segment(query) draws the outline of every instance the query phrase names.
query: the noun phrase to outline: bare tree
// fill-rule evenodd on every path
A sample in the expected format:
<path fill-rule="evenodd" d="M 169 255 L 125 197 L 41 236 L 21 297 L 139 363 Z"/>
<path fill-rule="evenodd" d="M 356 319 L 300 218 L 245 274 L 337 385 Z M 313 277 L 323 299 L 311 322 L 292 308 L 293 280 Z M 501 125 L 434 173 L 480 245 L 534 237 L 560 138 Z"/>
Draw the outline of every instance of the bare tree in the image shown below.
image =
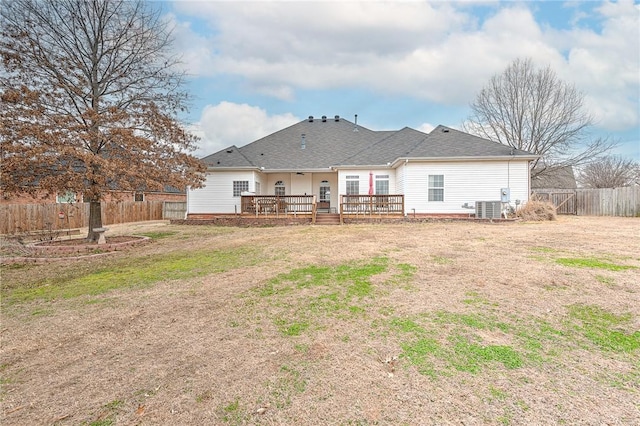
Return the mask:
<path fill-rule="evenodd" d="M 532 165 L 532 177 L 540 176 L 564 167 L 583 164 L 610 150 L 616 144 L 605 138 L 589 139 L 589 129 L 592 124 L 592 117 L 584 111 L 583 95 L 572 86 L 558 79 L 554 71 L 549 67 L 537 71 L 530 59 L 517 59 L 509 65 L 503 73 L 493 76 L 471 105 L 472 114 L 462 126 L 466 131 L 540 156 Z"/>
<path fill-rule="evenodd" d="M 612 188 L 628 186 L 636 184 L 640 184 L 640 163 L 636 162 L 631 159 L 620 156 L 611 155 L 604 156 L 584 166 L 579 173 L 579 180 L 582 186 L 590 188 Z"/>
<path fill-rule="evenodd" d="M 95 240 L 93 229 L 101 227 L 101 201 L 109 191 L 159 190 L 168 185 L 179 188 L 201 185 L 203 166 L 191 153 L 198 139 L 186 131 L 178 116 L 185 111 L 188 95 L 182 88 L 183 74 L 176 69 L 177 59 L 170 53 L 171 34 L 158 9 L 138 0 L 13 0 L 0 7 L 0 55 L 2 62 L 0 73 L 0 128 L 2 188 L 6 193 L 71 191 L 82 194 L 90 202 L 89 240 Z"/>

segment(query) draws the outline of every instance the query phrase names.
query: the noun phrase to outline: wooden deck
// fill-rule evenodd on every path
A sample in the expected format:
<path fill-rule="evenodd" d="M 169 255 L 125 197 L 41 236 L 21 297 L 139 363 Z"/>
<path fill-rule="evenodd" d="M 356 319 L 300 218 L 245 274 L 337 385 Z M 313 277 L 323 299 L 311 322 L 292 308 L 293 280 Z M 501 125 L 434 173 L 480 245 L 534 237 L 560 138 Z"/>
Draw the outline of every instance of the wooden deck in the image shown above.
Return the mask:
<path fill-rule="evenodd" d="M 314 195 L 288 195 L 284 196 L 266 195 L 242 195 L 241 200 L 241 216 L 249 218 L 265 218 L 300 217 L 308 216 L 312 223 L 316 224 L 318 212 L 324 207 L 319 203 Z M 340 195 L 340 207 L 337 213 L 340 218 L 340 223 L 344 223 L 344 218 L 400 218 L 404 216 L 404 195 Z"/>

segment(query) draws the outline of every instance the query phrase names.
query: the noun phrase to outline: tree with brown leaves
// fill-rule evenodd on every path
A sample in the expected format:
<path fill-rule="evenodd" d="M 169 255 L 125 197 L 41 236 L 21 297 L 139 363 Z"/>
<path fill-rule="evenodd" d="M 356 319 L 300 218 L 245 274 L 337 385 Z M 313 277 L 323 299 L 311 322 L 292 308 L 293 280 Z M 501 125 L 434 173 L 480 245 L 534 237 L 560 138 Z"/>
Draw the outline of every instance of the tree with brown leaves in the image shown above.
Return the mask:
<path fill-rule="evenodd" d="M 0 11 L 0 55 L 2 62 L 0 73 L 0 98 L 1 188 L 5 193 L 68 192 L 81 193 L 90 204 L 89 241 L 98 238 L 92 230 L 102 227 L 101 201 L 107 193 L 114 191 L 145 191 L 160 190 L 167 186 L 183 188 L 187 185 L 198 187 L 202 185 L 204 167 L 191 153 L 196 147 L 197 138 L 187 132 L 179 117 L 186 109 L 188 94 L 183 88 L 183 73 L 178 70 L 176 57 L 171 54 L 171 33 L 159 10 L 142 1 L 114 0 L 14 0 L 4 3 Z"/>
<path fill-rule="evenodd" d="M 570 166 L 585 164 L 608 151 L 617 144 L 606 138 L 590 138 L 589 131 L 594 119 L 584 109 L 584 97 L 574 86 L 559 79 L 550 67 L 537 69 L 530 59 L 516 59 L 500 74 L 493 76 L 471 105 L 472 114 L 463 125 L 464 130 L 477 135 L 515 148 L 524 150 L 540 156 L 538 160 L 532 162 L 532 177 L 542 176 Z"/>

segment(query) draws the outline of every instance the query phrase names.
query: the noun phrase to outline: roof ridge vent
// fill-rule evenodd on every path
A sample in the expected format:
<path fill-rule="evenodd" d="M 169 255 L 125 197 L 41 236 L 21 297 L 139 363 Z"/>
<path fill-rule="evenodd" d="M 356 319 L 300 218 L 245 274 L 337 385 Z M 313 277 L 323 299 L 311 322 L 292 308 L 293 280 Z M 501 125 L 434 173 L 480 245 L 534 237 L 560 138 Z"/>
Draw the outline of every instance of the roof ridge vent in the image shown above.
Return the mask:
<path fill-rule="evenodd" d="M 327 118 L 324 114 L 322 117 L 322 122 L 326 122 L 327 120 Z"/>
<path fill-rule="evenodd" d="M 309 122 L 313 122 L 314 118 L 313 116 L 309 116 L 308 119 Z"/>
<path fill-rule="evenodd" d="M 449 129 L 445 127 L 444 127 L 440 130 L 444 133 L 449 133 L 450 129 Z"/>
<path fill-rule="evenodd" d="M 338 122 L 340 119 L 339 115 L 335 115 L 334 117 L 334 121 Z"/>

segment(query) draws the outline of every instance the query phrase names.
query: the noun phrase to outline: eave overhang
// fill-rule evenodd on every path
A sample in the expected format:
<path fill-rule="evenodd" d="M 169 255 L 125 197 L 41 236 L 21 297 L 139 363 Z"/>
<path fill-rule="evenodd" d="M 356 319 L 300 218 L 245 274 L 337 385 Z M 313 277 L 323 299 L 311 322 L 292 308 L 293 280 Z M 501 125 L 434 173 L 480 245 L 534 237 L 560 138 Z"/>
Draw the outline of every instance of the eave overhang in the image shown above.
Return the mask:
<path fill-rule="evenodd" d="M 485 161 L 512 161 L 516 160 L 523 161 L 531 161 L 540 157 L 532 154 L 532 155 L 495 156 L 468 156 L 446 157 L 401 157 L 392 162 L 391 167 L 395 168 L 396 167 L 403 163 L 412 162 L 462 162 Z"/>

